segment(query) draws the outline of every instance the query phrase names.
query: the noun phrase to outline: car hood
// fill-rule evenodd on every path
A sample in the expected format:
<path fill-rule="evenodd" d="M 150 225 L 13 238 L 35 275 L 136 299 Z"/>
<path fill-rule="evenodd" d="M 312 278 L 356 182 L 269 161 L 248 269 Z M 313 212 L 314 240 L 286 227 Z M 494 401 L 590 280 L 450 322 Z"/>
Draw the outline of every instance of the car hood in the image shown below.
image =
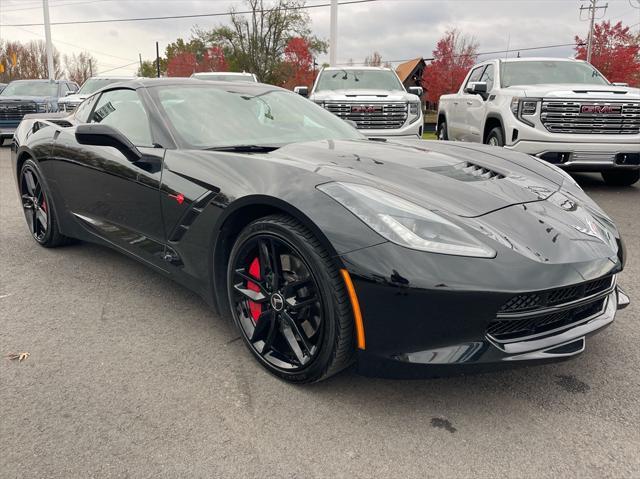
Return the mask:
<path fill-rule="evenodd" d="M 528 97 L 573 98 L 587 99 L 591 98 L 596 99 L 606 98 L 608 100 L 620 100 L 624 101 L 633 100 L 640 100 L 640 89 L 627 87 L 621 87 L 609 85 L 562 84 L 538 84 L 540 85 L 515 86 L 504 89 L 507 91 L 513 91 L 515 95 L 523 95 Z"/>
<path fill-rule="evenodd" d="M 61 97 L 58 101 L 60 102 L 58 103 L 80 103 L 86 99 L 89 95 L 81 94 L 75 94 L 73 95 L 69 95 L 65 97 Z"/>
<path fill-rule="evenodd" d="M 504 247 L 537 262 L 550 263 L 578 263 L 601 259 L 616 261 L 618 231 L 610 218 L 571 180 L 556 169 L 531 156 L 485 145 L 463 145 L 447 142 L 408 140 L 403 142 L 341 141 L 327 141 L 289 145 L 266 156 L 276 155 L 279 161 L 292 161 L 305 166 L 328 181 L 352 182 L 371 185 L 429 209 L 443 214 L 472 230 L 480 237 L 487 237 Z"/>
<path fill-rule="evenodd" d="M 417 97 L 402 90 L 395 90 L 391 91 L 387 90 L 363 89 L 353 89 L 351 90 L 346 89 L 342 90 L 319 91 L 312 94 L 311 99 L 315 101 L 346 101 L 350 102 L 369 101 L 405 101 L 417 99 Z"/>
<path fill-rule="evenodd" d="M 530 156 L 490 147 L 459 145 L 450 143 L 418 140 L 409 140 L 404 142 L 344 141 L 323 141 L 288 145 L 268 155 L 306 166 L 329 180 L 346 181 L 370 184 L 432 210 L 439 210 L 463 217 L 476 217 L 511 205 L 543 200 L 559 189 L 563 181 L 563 176 Z"/>
<path fill-rule="evenodd" d="M 28 101 L 32 101 L 38 103 L 48 103 L 55 99 L 55 97 L 48 96 L 44 97 L 40 96 L 13 96 L 15 95 L 8 96 L 0 95 L 0 102 L 9 102 Z"/>

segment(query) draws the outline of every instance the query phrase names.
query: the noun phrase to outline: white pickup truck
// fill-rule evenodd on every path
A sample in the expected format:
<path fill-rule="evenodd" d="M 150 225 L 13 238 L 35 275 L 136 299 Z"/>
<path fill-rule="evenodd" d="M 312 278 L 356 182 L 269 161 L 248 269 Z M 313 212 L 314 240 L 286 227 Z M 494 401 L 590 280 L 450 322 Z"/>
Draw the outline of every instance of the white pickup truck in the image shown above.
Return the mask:
<path fill-rule="evenodd" d="M 408 92 L 394 71 L 388 68 L 376 67 L 326 67 L 321 70 L 310 93 L 307 86 L 294 87 L 296 92 L 308 98 L 337 116 L 352 123 L 368 137 L 392 137 L 421 138 L 424 124 L 420 98 L 422 87 L 410 87 Z"/>
<path fill-rule="evenodd" d="M 438 139 L 483 143 L 499 146 L 530 154 L 570 171 L 599 171 L 607 184 L 616 185 L 632 185 L 640 179 L 640 89 L 630 88 L 625 84 L 611 83 L 592 66 L 584 61 L 554 58 L 492 59 L 474 66 L 468 74 L 457 93 L 442 96 L 439 103 L 438 120 Z"/>

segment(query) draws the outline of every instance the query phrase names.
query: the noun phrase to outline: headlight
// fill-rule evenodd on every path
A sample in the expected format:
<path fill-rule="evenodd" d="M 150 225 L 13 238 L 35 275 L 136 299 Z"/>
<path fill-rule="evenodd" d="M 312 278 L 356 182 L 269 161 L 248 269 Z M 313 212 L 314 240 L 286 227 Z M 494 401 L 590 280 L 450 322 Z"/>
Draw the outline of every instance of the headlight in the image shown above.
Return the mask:
<path fill-rule="evenodd" d="M 530 98 L 514 97 L 511 101 L 510 107 L 513 114 L 517 119 L 531 126 L 535 126 L 532 122 L 526 119 L 527 116 L 531 117 L 537 113 L 538 109 L 538 104 L 541 99 L 535 98 Z"/>
<path fill-rule="evenodd" d="M 408 248 L 435 253 L 472 257 L 491 258 L 496 257 L 496 252 L 476 239 L 460 227 L 441 216 L 406 200 L 372 187 L 356 184 L 335 182 L 321 185 L 317 188 L 336 200 L 379 234 L 391 242 Z"/>
<path fill-rule="evenodd" d="M 411 118 L 412 116 L 410 123 L 417 121 L 420 115 L 420 103 L 418 102 L 411 102 L 413 103 L 409 103 L 409 114 Z"/>

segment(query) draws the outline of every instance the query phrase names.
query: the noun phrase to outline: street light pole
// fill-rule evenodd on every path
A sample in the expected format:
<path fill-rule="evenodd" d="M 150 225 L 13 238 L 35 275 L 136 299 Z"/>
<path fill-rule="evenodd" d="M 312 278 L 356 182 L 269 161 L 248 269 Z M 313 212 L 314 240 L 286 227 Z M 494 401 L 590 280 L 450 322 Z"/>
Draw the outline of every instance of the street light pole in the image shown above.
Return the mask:
<path fill-rule="evenodd" d="M 330 15 L 330 41 L 329 60 L 330 66 L 335 66 L 337 57 L 337 28 L 338 6 L 338 0 L 331 0 Z"/>
<path fill-rule="evenodd" d="M 50 22 L 49 11 L 49 7 L 48 0 L 43 0 L 43 10 L 44 18 L 45 34 L 47 55 L 48 75 L 50 80 L 55 79 L 55 75 L 53 57 L 53 49 L 51 37 Z"/>

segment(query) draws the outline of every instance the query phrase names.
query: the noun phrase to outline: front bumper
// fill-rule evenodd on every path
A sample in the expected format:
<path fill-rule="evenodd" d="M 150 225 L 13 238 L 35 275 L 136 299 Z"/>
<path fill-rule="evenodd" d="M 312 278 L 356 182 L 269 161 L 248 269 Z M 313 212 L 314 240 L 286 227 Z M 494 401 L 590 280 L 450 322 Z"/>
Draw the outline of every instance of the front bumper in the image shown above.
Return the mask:
<path fill-rule="evenodd" d="M 359 129 L 360 132 L 370 138 L 402 138 L 413 139 L 422 137 L 423 127 L 423 120 L 422 117 L 412 123 L 399 129 Z"/>
<path fill-rule="evenodd" d="M 630 301 L 615 282 L 601 293 L 602 308 L 575 322 L 536 336 L 507 342 L 495 340 L 487 331 L 501 306 L 516 294 L 567 287 L 615 274 L 622 269 L 621 263 L 612 258 L 572 264 L 500 264 L 499 260 L 447 257 L 443 255 L 420 254 L 387 243 L 343 255 L 342 260 L 352 276 L 362 312 L 366 343 L 366 349 L 357 352 L 358 371 L 367 376 L 404 378 L 444 376 L 509 368 L 517 366 L 558 361 L 580 354 L 585 349 L 586 337 L 612 324 L 617 310 L 627 306 Z"/>
<path fill-rule="evenodd" d="M 6 126 L 8 125 L 1 125 L 0 128 L 0 139 L 5 140 L 3 139 L 12 138 L 16 130 L 18 125 L 16 123 L 15 127 L 14 125 Z"/>

